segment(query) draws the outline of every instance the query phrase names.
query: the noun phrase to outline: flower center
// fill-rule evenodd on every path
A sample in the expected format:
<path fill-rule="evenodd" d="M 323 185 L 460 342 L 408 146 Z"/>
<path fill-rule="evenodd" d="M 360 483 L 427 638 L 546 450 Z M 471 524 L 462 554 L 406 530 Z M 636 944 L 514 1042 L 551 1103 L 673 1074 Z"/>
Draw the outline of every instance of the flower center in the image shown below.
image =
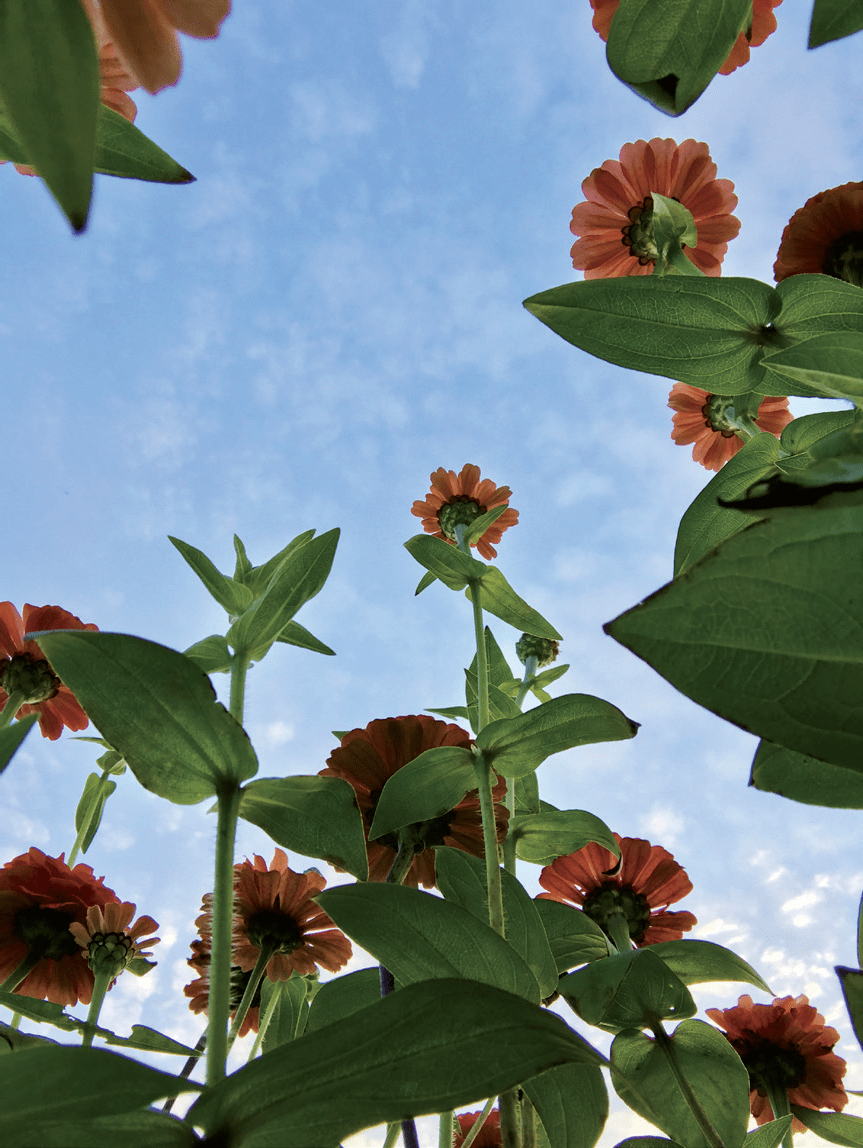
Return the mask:
<path fill-rule="evenodd" d="M 61 683 L 46 659 L 33 657 L 29 652 L 15 655 L 0 671 L 0 684 L 7 694 L 20 693 L 24 694 L 23 704 L 34 705 L 50 699 L 57 695 Z"/>
<path fill-rule="evenodd" d="M 456 525 L 469 525 L 485 512 L 481 506 L 475 500 L 462 495 L 440 508 L 439 521 L 442 533 L 452 541 L 456 541 Z"/>
<path fill-rule="evenodd" d="M 69 928 L 74 919 L 72 914 L 59 910 L 34 905 L 23 908 L 16 913 L 13 927 L 15 935 L 27 945 L 31 952 L 41 952 L 44 959 L 58 960 L 81 950 Z"/>
<path fill-rule="evenodd" d="M 630 938 L 638 944 L 643 938 L 651 913 L 649 902 L 643 894 L 637 893 L 628 886 L 621 886 L 608 880 L 586 897 L 582 910 L 608 933 L 607 922 L 612 915 L 622 913 L 627 922 Z"/>
<path fill-rule="evenodd" d="M 291 917 L 277 909 L 263 909 L 253 916 L 246 927 L 250 943 L 261 949 L 272 946 L 274 952 L 289 953 L 301 945 L 303 941 L 303 931 Z"/>
<path fill-rule="evenodd" d="M 644 266 L 657 260 L 658 252 L 654 239 L 653 212 L 653 198 L 647 195 L 642 203 L 631 208 L 628 213 L 630 224 L 622 228 L 622 243 L 629 248 L 629 254 L 638 259 L 640 265 Z"/>
<path fill-rule="evenodd" d="M 719 395 L 708 395 L 702 410 L 706 426 L 726 438 L 734 437 L 737 432 L 735 428 L 728 418 L 727 412 L 733 409 L 733 398 Z"/>
<path fill-rule="evenodd" d="M 824 273 L 846 281 L 859 287 L 863 285 L 863 232 L 852 232 L 837 239 L 825 252 L 822 268 Z"/>
<path fill-rule="evenodd" d="M 770 1087 L 786 1090 L 801 1084 L 806 1074 L 806 1059 L 797 1049 L 782 1047 L 769 1042 L 762 1042 L 755 1048 L 741 1053 L 741 1058 L 749 1073 L 751 1088 L 757 1089 L 762 1095 L 767 1095 Z"/>
<path fill-rule="evenodd" d="M 94 973 L 98 971 L 111 973 L 115 976 L 124 970 L 133 955 L 134 946 L 130 937 L 124 933 L 93 933 L 87 949 L 90 967 Z"/>

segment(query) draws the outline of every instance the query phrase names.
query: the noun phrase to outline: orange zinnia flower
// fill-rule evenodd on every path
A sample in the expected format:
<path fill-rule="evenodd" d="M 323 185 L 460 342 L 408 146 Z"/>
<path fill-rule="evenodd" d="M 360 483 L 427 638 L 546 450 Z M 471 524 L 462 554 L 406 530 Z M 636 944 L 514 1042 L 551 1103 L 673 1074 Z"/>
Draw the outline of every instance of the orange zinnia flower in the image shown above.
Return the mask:
<path fill-rule="evenodd" d="M 194 971 L 198 973 L 198 978 L 184 988 L 184 994 L 190 998 L 190 1010 L 195 1014 L 207 1012 L 209 1002 L 211 950 L 212 934 L 192 942 L 193 956 L 186 961 Z M 251 972 L 243 972 L 237 965 L 232 965 L 230 987 L 230 1015 L 232 1020 L 241 1002 L 250 978 Z M 250 1031 L 259 1032 L 261 996 L 259 986 L 237 1033 L 238 1037 L 243 1037 Z M 211 908 L 211 894 L 205 895 L 203 909 Z"/>
<path fill-rule="evenodd" d="M 717 471 L 744 446 L 744 442 L 722 417 L 722 404 L 728 401 L 721 396 L 716 396 L 689 384 L 675 383 L 669 395 L 668 406 L 674 410 L 672 438 L 678 445 L 694 444 L 692 457 L 707 469 Z M 788 407 L 788 398 L 768 396 L 761 401 L 755 421 L 760 428 L 778 438 L 793 417 Z"/>
<path fill-rule="evenodd" d="M 0 710 L 4 706 L 10 693 L 24 691 L 28 698 L 17 711 L 18 719 L 32 713 L 39 713 L 39 724 L 42 735 L 52 740 L 60 738 L 64 725 L 75 732 L 85 729 L 90 722 L 71 691 L 55 674 L 36 641 L 24 639 L 25 633 L 47 630 L 71 629 L 97 631 L 96 624 L 83 624 L 77 617 L 57 606 L 35 607 L 25 603 L 22 619 L 17 610 L 10 602 L 1 602 L 0 607 Z"/>
<path fill-rule="evenodd" d="M 456 539 L 455 528 L 456 524 L 466 524 L 495 507 L 507 504 L 512 492 L 508 487 L 497 488 L 490 479 L 480 480 L 480 467 L 467 463 L 458 475 L 441 467 L 430 475 L 431 489 L 423 501 L 418 500 L 413 503 L 410 513 L 422 519 L 423 530 L 454 545 Z M 493 559 L 497 554 L 493 544 L 499 543 L 503 532 L 518 522 L 518 511 L 508 508 L 483 534 L 474 545 L 485 559 Z"/>
<path fill-rule="evenodd" d="M 760 46 L 776 28 L 777 24 L 773 9 L 780 4 L 783 0 L 753 0 L 752 13 L 752 21 L 748 29 L 739 35 L 726 61 L 719 70 L 721 74 L 728 75 L 750 59 L 750 47 Z M 607 42 L 612 21 L 621 0 L 590 0 L 594 13 L 592 25 L 604 42 Z"/>
<path fill-rule="evenodd" d="M 669 852 L 642 839 L 621 838 L 616 832 L 614 836 L 621 850 L 619 869 L 617 858 L 608 850 L 594 842 L 571 854 L 556 858 L 552 864 L 543 868 L 539 878 L 540 885 L 548 891 L 538 897 L 576 905 L 602 927 L 613 912 L 622 912 L 627 921 L 632 942 L 638 947 L 679 939 L 698 922 L 695 916 L 687 911 L 668 912 L 668 906 L 680 900 L 692 890 L 692 884 L 685 872 Z"/>
<path fill-rule="evenodd" d="M 499 1109 L 495 1108 L 489 1114 L 476 1138 L 473 1142 L 473 1148 L 501 1148 L 502 1138 Z M 453 1141 L 453 1148 L 461 1148 L 467 1136 L 481 1115 L 481 1111 L 461 1114 L 456 1117 L 459 1127 L 459 1133 L 455 1134 Z"/>
<path fill-rule="evenodd" d="M 397 855 L 398 841 L 396 833 L 368 842 L 368 836 L 381 790 L 391 776 L 426 750 L 442 746 L 470 746 L 469 734 L 459 726 L 435 720 L 426 714 L 376 720 L 363 729 L 356 729 L 346 734 L 331 755 L 321 775 L 337 776 L 347 780 L 355 790 L 367 841 L 369 881 L 385 881 Z M 481 812 L 478 792 L 474 789 L 453 809 L 439 818 L 416 827 L 426 847 L 414 860 L 404 880 L 405 885 L 431 887 L 435 885 L 434 847 L 444 845 L 455 847 L 476 856 L 484 856 Z M 493 792 L 498 842 L 505 837 L 509 814 L 502 802 L 506 792 L 506 782 L 498 776 Z"/>
<path fill-rule="evenodd" d="M 150 916 L 142 916 L 130 927 L 136 908 L 135 904 L 111 902 L 103 907 L 94 904 L 88 908 L 84 925 L 74 920 L 69 926 L 71 933 L 83 950 L 82 954 L 95 972 L 97 968 L 115 968 L 118 975 L 137 957 L 150 957 L 151 953 L 144 950 L 159 943 L 159 937 L 144 937 L 159 926 Z"/>
<path fill-rule="evenodd" d="M 177 83 L 182 69 L 182 55 L 177 31 L 199 38 L 214 38 L 219 35 L 220 26 L 231 10 L 231 0 L 85 0 L 85 7 L 96 28 L 101 20 L 128 68 L 146 90 L 153 94 L 166 87 Z"/>
<path fill-rule="evenodd" d="M 689 260 L 706 275 L 717 276 L 729 241 L 738 234 L 740 223 L 731 213 L 738 203 L 732 181 L 716 178 L 717 171 L 706 144 L 689 139 L 678 145 L 673 140 L 656 138 L 623 145 L 618 160 L 607 160 L 584 181 L 581 188 L 587 200 L 574 206 L 570 231 L 579 238 L 570 250 L 574 268 L 585 271 L 585 279 L 652 274 L 655 258 L 651 226 L 641 227 L 642 214 L 652 208 L 651 193 L 657 193 L 677 200 L 691 212 L 698 232 L 697 247 L 684 249 Z"/>
<path fill-rule="evenodd" d="M 103 909 L 110 903 L 118 900 L 115 893 L 104 885 L 103 878 L 95 878 L 91 866 L 78 864 L 71 870 L 62 856 L 52 859 L 34 847 L 6 864 L 0 870 L 0 983 L 9 978 L 28 956 L 43 952 L 43 956 L 14 991 L 22 995 L 51 1001 L 62 1006 L 91 1002 L 94 977 L 71 930 L 73 923 L 85 927 L 91 907 Z"/>
<path fill-rule="evenodd" d="M 793 216 L 784 230 L 774 269 L 774 276 L 777 282 L 790 276 L 805 273 L 822 273 L 844 280 L 857 286 L 863 286 L 863 182 L 850 182 L 812 196 Z"/>
<path fill-rule="evenodd" d="M 769 1122 L 774 1116 L 768 1094 L 768 1088 L 786 1090 L 789 1103 L 817 1111 L 826 1107 L 841 1112 L 848 1099 L 842 1083 L 846 1068 L 846 1062 L 831 1051 L 839 1039 L 839 1033 L 831 1027 L 825 1027 L 824 1018 L 810 1005 L 807 996 L 776 998 L 771 1005 L 754 1004 L 750 995 L 742 995 L 737 1006 L 726 1009 L 706 1009 L 707 1015 L 719 1025 L 749 1071 L 751 1112 L 759 1126 Z M 796 1132 L 806 1132 L 804 1124 L 794 1116 L 791 1129 Z"/>

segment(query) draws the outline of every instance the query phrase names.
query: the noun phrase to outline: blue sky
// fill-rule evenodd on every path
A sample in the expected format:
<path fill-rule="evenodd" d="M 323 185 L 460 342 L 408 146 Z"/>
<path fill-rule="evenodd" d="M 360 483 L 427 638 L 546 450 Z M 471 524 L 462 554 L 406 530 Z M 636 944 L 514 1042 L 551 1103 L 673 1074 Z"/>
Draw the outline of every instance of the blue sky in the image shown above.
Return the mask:
<path fill-rule="evenodd" d="M 338 652 L 334 659 L 282 647 L 250 674 L 246 724 L 261 758 L 261 776 L 318 772 L 335 743 L 330 731 L 459 701 L 473 633 L 465 599 L 436 586 L 414 599 L 419 570 L 401 544 L 420 527 L 408 510 L 426 491 L 431 470 L 473 462 L 512 493 L 521 522 L 502 539 L 499 562 L 509 581 L 565 635 L 561 657 L 573 665 L 557 691 L 596 693 L 643 724 L 634 741 L 569 752 L 542 766 L 542 794 L 561 808 L 589 808 L 619 832 L 669 847 L 696 886 L 684 905 L 700 918 L 696 935 L 733 946 L 759 969 L 778 995 L 805 993 L 842 1033 L 850 1088 L 859 1084 L 862 1056 L 850 1037 L 832 965 L 854 963 L 854 915 L 863 877 L 851 813 L 802 807 L 746 788 L 755 739 L 694 706 L 604 634 L 600 626 L 669 580 L 677 521 L 710 475 L 670 441 L 669 381 L 622 372 L 568 347 L 521 308 L 522 298 L 571 279 L 569 216 L 584 177 L 628 141 L 660 135 L 707 141 L 721 176 L 735 181 L 742 227 L 722 270 L 769 280 L 783 225 L 811 194 L 860 176 L 860 38 L 805 52 L 808 14 L 789 2 L 778 9 L 779 29 L 739 72 L 717 80 L 680 122 L 658 113 L 611 76 L 587 4 L 404 0 L 397 5 L 335 0 L 326 5 L 238 1 L 217 42 L 185 42 L 181 84 L 153 98 L 138 93 L 139 126 L 198 176 L 191 186 L 173 188 L 98 177 L 89 232 L 75 239 L 39 182 L 0 168 L 6 224 L 4 489 L 8 514 L 1 599 L 61 605 L 103 629 L 135 633 L 182 649 L 226 624 L 165 537 L 180 536 L 232 570 L 234 531 L 260 563 L 306 527 L 343 529 L 331 581 L 298 619 Z M 145 981 L 117 986 L 102 1015 L 118 1027 L 142 1020 L 193 1042 L 201 1029 L 181 994 L 200 896 L 211 887 L 213 821 L 205 807 L 169 807 L 123 777 L 85 862 L 161 925 L 160 967 Z M 3 861 L 35 845 L 55 856 L 72 845 L 74 807 L 94 756 L 87 744 L 30 739 L 4 777 Z M 697 989 L 702 1007 L 733 1004 L 744 986 Z M 241 830 L 239 854 L 272 854 L 272 844 L 250 825 Z M 625 1113 L 612 1117 L 602 1148 L 640 1126 Z M 505 651 L 516 635 L 502 623 L 493 627 Z"/>

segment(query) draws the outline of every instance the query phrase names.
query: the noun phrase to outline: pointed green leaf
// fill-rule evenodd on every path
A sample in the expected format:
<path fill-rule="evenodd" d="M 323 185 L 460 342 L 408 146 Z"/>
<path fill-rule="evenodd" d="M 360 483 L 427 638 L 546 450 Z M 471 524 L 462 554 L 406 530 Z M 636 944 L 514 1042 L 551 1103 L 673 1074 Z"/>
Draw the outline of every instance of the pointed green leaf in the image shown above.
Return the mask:
<path fill-rule="evenodd" d="M 335 652 L 313 635 L 304 627 L 295 621 L 290 621 L 278 636 L 277 641 L 327 655 L 335 656 Z"/>
<path fill-rule="evenodd" d="M 857 410 L 842 408 L 798 417 L 785 427 L 780 437 L 780 444 L 783 450 L 793 455 L 812 456 L 808 453 L 819 442 L 836 431 L 846 429 L 855 423 L 858 414 Z M 788 459 L 780 461 L 783 467 L 788 466 Z"/>
<path fill-rule="evenodd" d="M 430 535 L 423 534 L 414 536 L 403 544 L 410 554 L 433 575 L 451 589 L 462 590 L 470 580 L 479 579 L 488 568 L 486 564 L 462 552 L 454 545 Z"/>
<path fill-rule="evenodd" d="M 252 603 L 232 626 L 227 635 L 228 641 L 236 652 L 250 652 L 276 639 L 284 630 L 301 606 L 321 590 L 331 569 L 339 536 L 339 529 L 333 529 L 292 551 L 285 560 L 263 594 Z"/>
<path fill-rule="evenodd" d="M 520 778 L 514 779 L 515 803 L 515 815 L 533 814 L 541 812 L 542 803 L 539 796 L 538 780 L 535 772 L 531 772 Z"/>
<path fill-rule="evenodd" d="M 556 858 L 576 851 L 591 842 L 597 842 L 619 857 L 620 851 L 612 832 L 597 816 L 584 811 L 567 810 L 524 815 L 511 819 L 508 833 L 516 838 L 516 853 L 519 859 L 541 865 L 548 865 Z"/>
<path fill-rule="evenodd" d="M 863 583 L 857 574 L 863 565 L 863 506 L 840 510 L 797 509 L 781 512 L 734 535 L 685 574 L 606 626 L 605 630 L 647 662 L 688 697 L 759 736 L 792 750 L 857 771 L 863 770 Z"/>
<path fill-rule="evenodd" d="M 626 739 L 635 736 L 638 726 L 613 705 L 589 695 L 573 694 L 555 698 L 515 718 L 491 722 L 477 737 L 476 746 L 502 776 L 519 777 L 534 770 L 551 754 L 578 746 L 599 742 Z"/>
<path fill-rule="evenodd" d="M 204 585 L 212 597 L 231 615 L 241 614 L 251 603 L 254 598 L 248 588 L 221 573 L 203 552 L 183 541 L 172 536 L 168 536 L 169 540 L 179 552 Z"/>
<path fill-rule="evenodd" d="M 790 1115 L 778 1119 L 774 1119 L 759 1128 L 748 1133 L 743 1142 L 743 1148 L 779 1148 L 794 1118 Z"/>
<path fill-rule="evenodd" d="M 695 1014 L 697 1006 L 685 985 L 652 950 L 653 946 L 611 956 L 604 960 L 591 963 L 560 978 L 558 990 L 580 1017 L 590 1024 L 614 1032 L 625 1029 L 652 1027 L 662 1020 L 688 1018 Z"/>
<path fill-rule="evenodd" d="M 100 103 L 98 111 L 94 168 L 97 172 L 118 177 L 170 184 L 186 184 L 194 181 L 195 177 L 132 123 L 119 113 Z"/>
<path fill-rule="evenodd" d="M 537 980 L 521 956 L 494 931 L 457 905 L 410 887 L 369 883 L 364 885 L 342 886 L 324 891 L 315 899 L 342 930 L 389 970 L 400 983 L 407 985 L 421 980 L 460 977 L 498 987 L 538 1003 L 541 997 Z"/>
<path fill-rule="evenodd" d="M 833 398 L 843 398 L 859 404 L 863 401 L 863 334 L 858 331 L 841 331 L 818 335 L 767 355 L 763 363 L 767 380 L 773 380 L 774 387 L 783 388 L 788 394 L 810 394 Z"/>
<path fill-rule="evenodd" d="M 407 826 L 436 819 L 452 811 L 476 785 L 473 753 L 463 746 L 440 746 L 425 751 L 400 769 L 387 780 L 380 794 L 368 838 L 373 840 Z"/>
<path fill-rule="evenodd" d="M 247 555 L 244 544 L 238 535 L 234 534 L 233 541 L 236 557 L 234 579 L 236 582 L 245 583 L 245 580 L 251 572 L 253 568 L 250 560 Z"/>
<path fill-rule="evenodd" d="M 76 1031 L 82 1023 L 67 1015 L 61 1006 L 49 1001 L 42 1001 L 12 993 L 0 993 L 0 1004 L 11 1011 L 38 1023 L 49 1023 L 62 1030 L 72 1032 Z"/>
<path fill-rule="evenodd" d="M 863 12 L 857 0 L 815 0 L 812 14 L 808 45 L 810 49 L 817 47 L 831 41 L 841 39 L 857 32 L 863 27 Z"/>
<path fill-rule="evenodd" d="M 427 712 L 439 715 L 448 718 L 454 718 L 468 720 L 469 715 L 467 707 L 461 706 L 439 708 L 427 707 Z"/>
<path fill-rule="evenodd" d="M 302 1036 L 305 1029 L 309 1013 L 309 1006 L 307 1002 L 307 981 L 295 971 L 288 980 L 271 982 L 268 977 L 264 977 L 261 986 L 261 996 L 260 1017 L 266 1015 L 272 1002 L 272 997 L 276 995 L 277 999 L 264 1035 L 262 1045 L 263 1053 L 268 1054 L 277 1048 Z"/>
<path fill-rule="evenodd" d="M 16 721 L 15 725 L 0 729 L 0 774 L 4 771 L 26 736 L 38 720 L 38 714 L 34 713 L 25 716 L 21 720 Z"/>
<path fill-rule="evenodd" d="M 739 33 L 752 21 L 751 0 L 723 0 L 706 8 L 703 0 L 622 0 L 613 19 L 608 39 L 607 56 L 610 68 L 622 81 L 667 114 L 678 116 L 697 100 L 727 58 Z"/>
<path fill-rule="evenodd" d="M 581 965 L 608 957 L 610 953 L 609 942 L 603 930 L 582 911 L 571 906 L 540 896 L 534 899 L 560 974 Z"/>
<path fill-rule="evenodd" d="M 426 571 L 420 580 L 415 591 L 415 596 L 417 596 L 437 580 L 437 576 L 430 571 Z"/>
<path fill-rule="evenodd" d="M 840 982 L 850 1020 L 859 1044 L 863 1047 L 863 971 L 840 966 L 835 969 Z"/>
<path fill-rule="evenodd" d="M 188 1119 L 210 1136 L 217 1134 L 236 1148 L 258 1148 L 278 1144 L 280 1148 L 332 1148 L 354 1131 L 411 1116 L 450 1110 L 501 1092 L 562 1063 L 600 1064 L 604 1059 L 554 1014 L 489 985 L 480 992 L 472 981 L 446 980 L 410 985 L 333 1026 L 328 1026 L 250 1063 L 207 1092 L 194 1106 Z"/>
<path fill-rule="evenodd" d="M 820 1112 L 794 1104 L 791 1104 L 791 1111 L 807 1128 L 823 1139 L 846 1148 L 863 1148 L 863 1118 L 846 1114 Z"/>
<path fill-rule="evenodd" d="M 749 782 L 750 786 L 765 792 L 775 793 L 791 800 L 807 804 L 835 808 L 863 809 L 863 773 L 831 764 L 762 740 L 753 760 Z"/>
<path fill-rule="evenodd" d="M 480 606 L 517 629 L 536 636 L 556 640 L 562 637 L 541 615 L 518 596 L 497 567 L 487 567 L 481 577 L 479 584 L 479 598 Z"/>
<path fill-rule="evenodd" d="M 752 439 L 733 457 L 729 460 L 699 494 L 683 515 L 678 531 L 674 559 L 674 578 L 678 577 L 726 538 L 752 523 L 752 515 L 736 509 L 720 506 L 718 500 L 732 501 L 744 495 L 755 482 L 772 472 L 780 453 L 780 444 L 773 435 L 765 433 Z"/>
<path fill-rule="evenodd" d="M 323 983 L 312 1001 L 306 1027 L 307 1033 L 341 1022 L 347 1017 L 372 1004 L 381 998 L 380 971 L 378 967 L 371 969 L 363 969 L 337 977 Z"/>
<path fill-rule="evenodd" d="M 316 532 L 313 528 L 300 533 L 275 555 L 260 566 L 252 567 L 243 551 L 245 561 L 240 579 L 252 589 L 256 596 L 265 589 L 276 575 L 290 554 L 305 545 L 314 538 Z M 238 551 L 238 566 L 240 565 Z"/>
<path fill-rule="evenodd" d="M 680 1070 L 694 1092 L 723 1143 L 729 1145 L 743 1144 L 749 1118 L 749 1073 L 720 1030 L 698 1020 L 684 1020 L 666 1040 L 671 1042 Z M 617 1036 L 612 1044 L 611 1061 L 616 1071 L 610 1076 L 618 1095 L 634 1110 L 686 1148 L 708 1148 L 708 1141 L 682 1097 L 677 1082 L 660 1043 L 641 1032 L 627 1031 Z"/>
<path fill-rule="evenodd" d="M 357 806 L 353 787 L 341 778 L 314 776 L 293 776 L 285 778 L 264 778 L 253 782 L 242 789 L 239 816 L 262 829 L 279 845 L 308 857 L 320 858 L 352 874 L 360 880 L 366 880 L 368 875 L 366 848 L 362 817 Z"/>
<path fill-rule="evenodd" d="M 0 0 L 0 98 L 28 161 L 38 171 L 77 233 L 84 230 L 87 222 L 91 194 L 100 88 L 98 56 L 91 24 L 81 4 L 63 0 Z"/>
<path fill-rule="evenodd" d="M 503 504 L 485 512 L 472 522 L 464 534 L 464 540 L 469 545 L 475 545 L 487 530 L 508 508 L 508 504 Z"/>
<path fill-rule="evenodd" d="M 184 651 L 184 655 L 191 660 L 206 674 L 210 674 L 230 671 L 233 659 L 225 637 L 221 635 L 212 635 L 194 644 Z"/>
<path fill-rule="evenodd" d="M 114 1045 L 184 1057 L 196 1055 L 196 1050 L 162 1033 L 147 1026 L 137 1024 L 132 1026 L 131 1034 L 128 1038 L 120 1037 L 113 1034 L 105 1037 L 107 1043 Z"/>
<path fill-rule="evenodd" d="M 41 633 L 37 640 L 59 676 L 71 689 L 102 735 L 121 753 L 142 786 L 178 804 L 193 804 L 216 794 L 221 785 L 244 781 L 257 773 L 257 758 L 244 730 L 216 699 L 210 681 L 189 658 L 164 646 L 128 635 L 83 631 L 58 631 Z"/>
<path fill-rule="evenodd" d="M 558 976 L 556 964 L 538 911 L 533 901 L 515 876 L 503 869 L 501 873 L 504 916 L 506 923 L 506 940 L 523 958 L 535 975 L 543 999 L 551 996 L 557 988 Z M 488 897 L 485 858 L 477 858 L 458 849 L 442 847 L 436 850 L 435 868 L 438 885 L 446 900 L 465 909 L 485 925 L 488 921 Z"/>
<path fill-rule="evenodd" d="M 608 1116 L 608 1093 L 599 1067 L 571 1064 L 558 1067 L 526 1081 L 523 1086 L 528 1099 L 537 1111 L 550 1143 L 555 1148 L 594 1148 L 602 1133 Z"/>
<path fill-rule="evenodd" d="M 735 953 L 717 944 L 702 940 L 677 940 L 658 943 L 650 946 L 650 951 L 661 958 L 677 977 L 686 985 L 700 983 L 729 981 L 749 983 L 772 996 L 772 990 L 752 967 Z"/>
<path fill-rule="evenodd" d="M 116 790 L 116 783 L 111 779 L 95 773 L 90 773 L 86 781 L 84 790 L 76 810 L 75 819 L 76 833 L 80 833 L 82 828 L 86 825 L 86 832 L 80 843 L 80 852 L 86 853 L 99 827 L 106 800 Z"/>

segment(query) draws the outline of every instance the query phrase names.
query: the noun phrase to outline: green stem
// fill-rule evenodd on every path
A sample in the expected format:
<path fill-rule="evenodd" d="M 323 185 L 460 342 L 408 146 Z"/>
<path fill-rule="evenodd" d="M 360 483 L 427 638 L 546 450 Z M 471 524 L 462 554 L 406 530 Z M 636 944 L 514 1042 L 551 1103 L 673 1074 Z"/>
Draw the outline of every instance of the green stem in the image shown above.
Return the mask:
<path fill-rule="evenodd" d="M 521 708 L 537 672 L 537 655 L 528 655 L 525 661 L 525 666 L 523 678 L 517 694 L 515 700 L 516 705 Z"/>
<path fill-rule="evenodd" d="M 14 1012 L 9 1023 L 10 1028 L 17 1029 L 20 1023 L 22 1014 L 18 1012 Z"/>
<path fill-rule="evenodd" d="M 31 948 L 25 958 L 0 986 L 0 993 L 14 993 L 30 973 L 44 957 L 44 951 L 37 948 Z"/>
<path fill-rule="evenodd" d="M 537 655 L 528 655 L 525 661 L 524 675 L 515 700 L 516 705 L 521 708 L 537 672 Z M 517 857 L 516 852 L 516 839 L 514 835 L 508 834 L 503 843 L 503 859 L 504 869 L 516 876 Z M 505 799 L 506 806 L 509 811 L 510 821 L 516 814 L 515 792 L 515 779 L 507 776 L 506 781 L 507 788 Z"/>
<path fill-rule="evenodd" d="M 20 708 L 25 702 L 26 695 L 21 691 L 14 691 L 8 697 L 6 702 L 0 712 L 0 728 L 4 728 L 9 726 Z"/>
<path fill-rule="evenodd" d="M 479 1135 L 498 1098 L 492 1095 L 487 1101 L 479 1116 L 467 1134 L 461 1148 L 469 1148 L 474 1142 Z M 452 1135 L 450 1135 L 449 1148 L 451 1148 L 452 1142 Z M 440 1148 L 443 1148 L 443 1138 L 441 1135 L 441 1144 Z"/>
<path fill-rule="evenodd" d="M 501 1138 L 502 1148 L 522 1148 L 522 1132 L 517 1089 L 512 1089 L 501 1094 L 500 1099 L 501 1127 Z"/>
<path fill-rule="evenodd" d="M 488 663 L 479 593 L 475 585 L 472 581 L 468 587 L 473 610 L 477 657 L 478 733 L 490 722 L 488 682 Z M 467 525 L 458 524 L 455 529 L 457 544 L 460 550 L 470 556 L 470 546 L 464 540 Z"/>
<path fill-rule="evenodd" d="M 233 911 L 233 861 L 237 819 L 241 793 L 239 786 L 234 784 L 218 792 L 218 817 L 212 915 L 212 935 L 207 1044 L 207 1083 L 211 1088 L 224 1077 L 228 1047 L 227 1026 L 230 1009 L 230 988 Z"/>
<path fill-rule="evenodd" d="M 243 721 L 245 683 L 249 662 L 249 656 L 242 651 L 234 654 L 231 664 L 231 680 L 229 710 L 232 715 L 241 725 Z"/>
<path fill-rule="evenodd" d="M 276 945 L 268 944 L 261 948 L 240 1002 L 234 1016 L 227 1043 L 227 1050 L 229 1053 L 262 979 L 267 965 L 275 950 Z"/>
<path fill-rule="evenodd" d="M 726 1148 L 723 1142 L 697 1098 L 681 1069 L 673 1043 L 660 1022 L 656 1022 L 651 1027 L 658 1046 L 665 1056 L 673 1075 L 686 1103 L 702 1131 L 709 1148 Z"/>
<path fill-rule="evenodd" d="M 768 1083 L 766 1089 L 773 1113 L 774 1119 L 779 1119 L 785 1116 L 791 1115 L 791 1108 L 786 1088 Z M 782 1148 L 793 1148 L 793 1139 L 792 1126 L 790 1125 L 781 1142 Z"/>
<path fill-rule="evenodd" d="M 498 848 L 492 791 L 491 768 L 481 752 L 476 752 L 473 761 L 480 802 L 485 852 L 488 899 L 489 923 L 501 937 L 505 936 L 501 873 L 498 855 Z"/>
<path fill-rule="evenodd" d="M 106 992 L 114 978 L 114 974 L 106 971 L 99 971 L 94 974 L 94 987 L 83 1036 L 82 1047 L 87 1048 L 91 1046 Z"/>
<path fill-rule="evenodd" d="M 207 1033 L 205 1029 L 195 1046 L 195 1054 L 189 1057 L 177 1077 L 181 1080 L 188 1078 L 197 1064 L 206 1047 Z M 163 1106 L 162 1111 L 166 1112 L 170 1112 L 177 1097 L 173 1096 L 168 1098 Z"/>
<path fill-rule="evenodd" d="M 386 879 L 386 883 L 401 885 L 410 870 L 415 857 L 413 839 L 408 839 L 403 830 L 399 832 L 399 846 L 394 860 Z"/>
<path fill-rule="evenodd" d="M 400 1123 L 392 1123 L 387 1125 L 387 1131 L 384 1143 L 382 1148 L 394 1148 L 401 1132 L 401 1127 Z M 447 1148 L 451 1148 L 451 1141 Z"/>
<path fill-rule="evenodd" d="M 452 1148 L 454 1133 L 454 1113 L 452 1109 L 439 1114 L 439 1135 L 438 1148 Z"/>
<path fill-rule="evenodd" d="M 633 948 L 627 920 L 622 912 L 614 912 L 606 920 L 605 927 L 618 951 L 622 953 L 629 952 Z"/>
<path fill-rule="evenodd" d="M 280 999 L 285 981 L 276 981 L 266 1010 L 259 1018 L 259 1028 L 246 1063 L 249 1063 L 258 1055 L 265 1035 Z"/>

